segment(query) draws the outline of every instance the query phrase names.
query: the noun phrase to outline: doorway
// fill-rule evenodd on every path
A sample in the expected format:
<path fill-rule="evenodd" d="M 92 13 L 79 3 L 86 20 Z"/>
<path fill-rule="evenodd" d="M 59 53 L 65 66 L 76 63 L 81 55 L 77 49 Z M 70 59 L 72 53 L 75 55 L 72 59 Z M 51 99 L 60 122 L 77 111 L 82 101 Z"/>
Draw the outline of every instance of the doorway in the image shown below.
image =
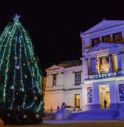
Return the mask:
<path fill-rule="evenodd" d="M 80 94 L 75 94 L 74 98 L 75 102 L 74 100 L 75 106 L 75 108 L 80 109 Z"/>
<path fill-rule="evenodd" d="M 110 107 L 110 92 L 109 85 L 100 85 L 99 88 L 99 93 L 100 97 L 99 95 L 100 103 L 100 108 L 103 109 L 109 109 Z"/>

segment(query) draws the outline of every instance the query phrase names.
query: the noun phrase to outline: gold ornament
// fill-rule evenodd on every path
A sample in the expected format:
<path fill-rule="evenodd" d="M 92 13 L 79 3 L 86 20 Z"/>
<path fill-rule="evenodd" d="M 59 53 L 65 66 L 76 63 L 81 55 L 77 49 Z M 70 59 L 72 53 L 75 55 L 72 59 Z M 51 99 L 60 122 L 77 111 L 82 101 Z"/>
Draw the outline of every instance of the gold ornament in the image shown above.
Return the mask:
<path fill-rule="evenodd" d="M 24 88 L 21 88 L 21 91 L 24 91 Z"/>
<path fill-rule="evenodd" d="M 39 114 L 36 114 L 35 117 L 38 118 L 39 118 Z"/>
<path fill-rule="evenodd" d="M 26 113 L 25 115 L 24 113 L 23 118 L 25 118 L 26 120 L 27 117 Z"/>
<path fill-rule="evenodd" d="M 24 77 L 27 79 L 27 75 L 25 73 Z"/>
<path fill-rule="evenodd" d="M 8 112 L 7 116 L 10 117 L 10 114 Z"/>
<path fill-rule="evenodd" d="M 17 56 L 15 56 L 14 59 L 17 60 Z"/>
<path fill-rule="evenodd" d="M 11 89 L 14 89 L 14 86 L 11 86 Z"/>
<path fill-rule="evenodd" d="M 20 83 L 23 83 L 23 80 L 20 80 Z"/>
<path fill-rule="evenodd" d="M 16 69 L 20 69 L 20 66 L 18 65 L 17 64 Z"/>
<path fill-rule="evenodd" d="M 8 69 L 6 69 L 5 71 L 7 74 L 8 70 Z"/>
<path fill-rule="evenodd" d="M 23 47 L 22 43 L 21 46 L 22 47 Z"/>
<path fill-rule="evenodd" d="M 38 100 L 37 95 L 36 97 L 35 95 L 34 100 Z"/>
<path fill-rule="evenodd" d="M 35 75 L 36 74 L 32 73 L 32 77 L 35 77 Z"/>

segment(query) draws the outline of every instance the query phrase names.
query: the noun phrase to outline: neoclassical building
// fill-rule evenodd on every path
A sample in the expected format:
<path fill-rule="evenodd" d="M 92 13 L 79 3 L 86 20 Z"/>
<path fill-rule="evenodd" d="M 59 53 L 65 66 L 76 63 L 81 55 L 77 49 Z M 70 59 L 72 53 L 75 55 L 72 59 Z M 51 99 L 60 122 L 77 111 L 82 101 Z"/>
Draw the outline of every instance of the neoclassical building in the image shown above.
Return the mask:
<path fill-rule="evenodd" d="M 105 108 L 110 109 L 119 109 L 124 108 L 124 21 L 118 20 L 103 20 L 95 26 L 80 34 L 82 41 L 82 73 L 82 82 L 82 109 L 84 110 L 105 109 Z M 105 106 L 105 101 L 107 102 Z"/>
<path fill-rule="evenodd" d="M 73 108 L 80 109 L 82 106 L 82 84 L 81 86 L 82 78 L 81 80 L 82 74 L 82 64 L 81 60 L 72 60 L 74 61 L 69 61 L 61 62 L 60 64 L 54 65 L 49 68 L 46 70 L 47 74 L 46 79 L 45 96 L 44 95 L 45 106 L 45 110 L 46 112 L 53 111 L 53 112 L 56 111 L 58 105 L 60 108 L 63 102 L 68 106 L 69 106 Z M 73 110 L 72 108 L 71 110 Z"/>
<path fill-rule="evenodd" d="M 53 65 L 53 66 L 47 69 L 47 74 L 45 94 L 45 109 L 56 109 L 58 105 L 61 105 L 63 101 L 68 105 L 72 106 L 76 108 L 80 108 L 82 111 L 93 110 L 102 110 L 106 109 L 115 110 L 119 110 L 124 108 L 124 21 L 118 20 L 104 20 L 99 23 L 86 31 L 81 33 L 80 36 L 82 40 L 82 63 L 78 64 L 74 64 L 75 62 L 71 60 L 71 64 L 67 63 L 57 65 Z"/>

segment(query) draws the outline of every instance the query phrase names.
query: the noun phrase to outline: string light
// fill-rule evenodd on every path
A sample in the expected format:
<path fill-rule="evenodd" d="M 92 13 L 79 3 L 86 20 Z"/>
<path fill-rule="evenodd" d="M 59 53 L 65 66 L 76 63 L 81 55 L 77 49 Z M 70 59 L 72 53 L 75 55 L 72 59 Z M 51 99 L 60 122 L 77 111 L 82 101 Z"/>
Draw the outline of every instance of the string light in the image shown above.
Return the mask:
<path fill-rule="evenodd" d="M 8 104 L 8 108 L 9 110 L 13 110 L 17 108 L 19 111 L 24 109 L 25 110 L 30 109 L 30 111 L 34 112 L 34 116 L 36 113 L 36 118 L 39 118 L 39 113 L 43 110 L 43 106 L 41 102 L 43 100 L 40 98 L 41 94 L 41 77 L 39 68 L 35 57 L 31 40 L 27 32 L 21 24 L 19 20 L 20 17 L 17 14 L 14 19 L 14 23 L 10 25 L 6 26 L 3 32 L 0 37 L 0 74 L 3 74 L 3 79 L 0 87 L 4 90 L 0 93 L 1 94 L 2 94 L 1 100 L 0 101 L 5 104 L 7 103 Z M 30 93 L 34 94 L 35 92 L 35 97 L 30 96 Z M 25 113 L 22 118 L 26 118 L 28 117 Z M 18 102 L 18 97 L 20 100 L 20 102 Z"/>

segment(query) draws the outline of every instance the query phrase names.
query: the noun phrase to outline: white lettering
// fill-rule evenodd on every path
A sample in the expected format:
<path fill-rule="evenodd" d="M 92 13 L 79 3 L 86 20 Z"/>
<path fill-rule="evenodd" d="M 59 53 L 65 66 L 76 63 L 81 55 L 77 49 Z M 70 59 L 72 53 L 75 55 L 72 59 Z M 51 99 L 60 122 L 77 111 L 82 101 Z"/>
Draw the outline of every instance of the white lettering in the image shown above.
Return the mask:
<path fill-rule="evenodd" d="M 102 78 L 115 76 L 117 75 L 116 72 L 112 72 L 114 73 L 108 73 L 102 74 L 90 75 L 89 74 L 89 79 L 93 79 Z"/>

